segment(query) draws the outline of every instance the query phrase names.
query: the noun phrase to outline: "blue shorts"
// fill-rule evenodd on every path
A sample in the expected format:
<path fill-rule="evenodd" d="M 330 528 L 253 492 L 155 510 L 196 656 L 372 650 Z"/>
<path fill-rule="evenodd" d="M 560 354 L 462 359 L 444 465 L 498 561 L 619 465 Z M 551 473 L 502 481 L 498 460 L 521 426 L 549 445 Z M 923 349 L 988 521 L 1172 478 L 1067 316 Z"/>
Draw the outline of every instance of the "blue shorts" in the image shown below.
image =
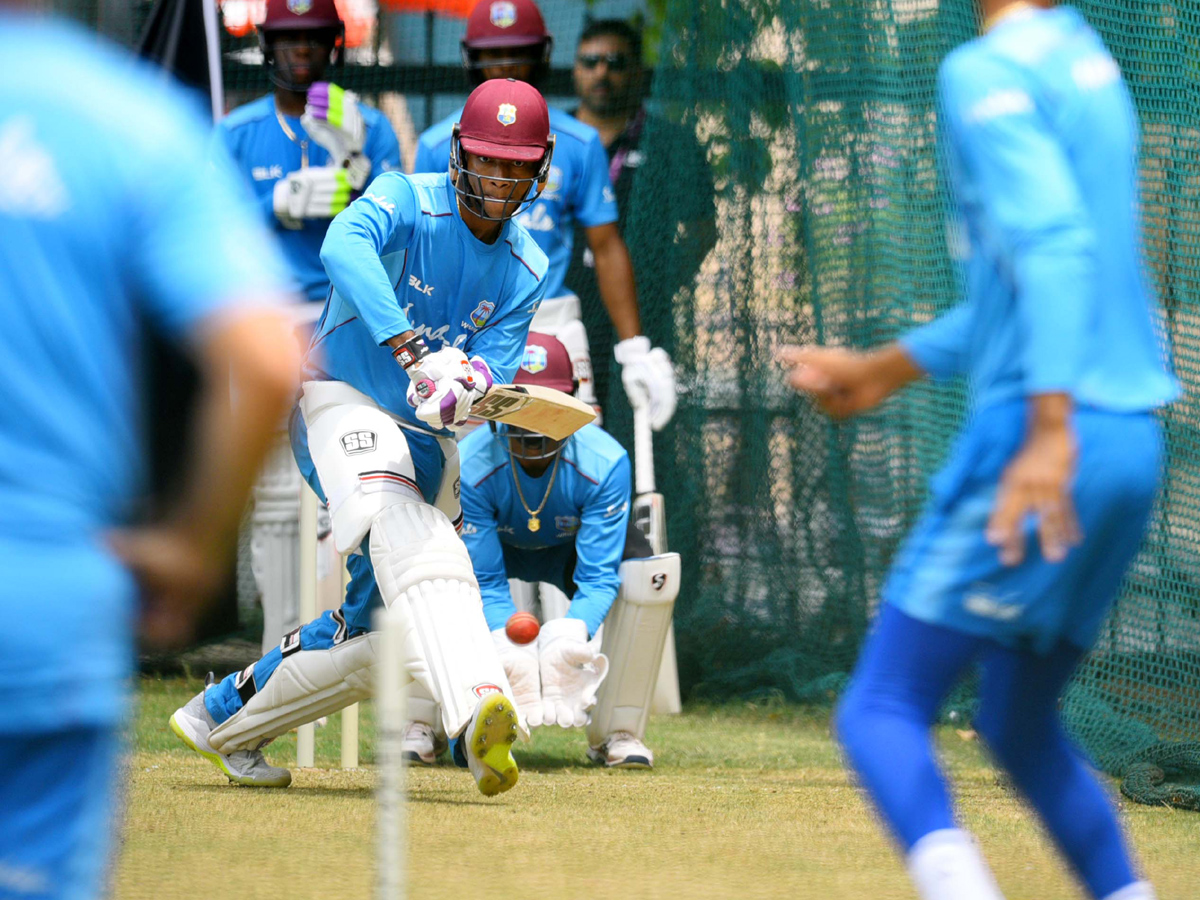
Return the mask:
<path fill-rule="evenodd" d="M 1077 409 L 1073 420 L 1078 443 L 1078 466 L 1072 494 L 1084 540 L 1059 564 L 1048 563 L 1041 557 L 1033 520 L 1026 523 L 1026 553 L 1023 563 L 1012 568 L 1000 564 L 998 550 L 985 541 L 985 528 L 996 499 L 1000 477 L 1024 441 L 1028 405 L 1015 400 L 978 411 L 955 445 L 949 462 L 933 480 L 931 501 L 897 556 L 883 590 L 883 600 L 917 620 L 993 639 L 1007 646 L 1045 653 L 1060 639 L 1085 649 L 1092 645 L 1142 540 L 1157 490 L 1162 458 L 1161 425 L 1151 413 L 1124 414 L 1085 408 Z"/>
<path fill-rule="evenodd" d="M 92 900 L 103 895 L 109 856 L 116 828 L 114 813 L 121 749 L 120 728 L 87 727 L 53 732 L 0 734 L 0 863 L 0 900 Z"/>

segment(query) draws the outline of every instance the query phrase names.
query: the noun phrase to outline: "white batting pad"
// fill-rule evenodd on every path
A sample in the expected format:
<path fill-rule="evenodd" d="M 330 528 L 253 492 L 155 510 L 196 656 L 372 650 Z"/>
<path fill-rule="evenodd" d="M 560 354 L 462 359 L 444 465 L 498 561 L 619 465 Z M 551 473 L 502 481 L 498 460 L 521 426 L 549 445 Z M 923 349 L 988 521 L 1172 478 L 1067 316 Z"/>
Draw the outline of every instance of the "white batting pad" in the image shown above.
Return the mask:
<path fill-rule="evenodd" d="M 278 644 L 283 635 L 300 625 L 299 602 L 299 528 L 301 475 L 297 467 L 286 435 L 280 435 L 276 441 L 254 487 L 254 506 L 251 521 L 251 566 L 261 598 L 264 621 L 262 648 L 264 654 Z"/>
<path fill-rule="evenodd" d="M 626 560 L 620 566 L 621 588 L 603 626 L 602 651 L 610 659 L 610 671 L 601 689 L 587 729 L 589 744 L 593 747 L 601 746 L 609 734 L 620 731 L 643 737 L 680 581 L 681 566 L 679 553 L 667 553 L 647 558 Z"/>
<path fill-rule="evenodd" d="M 209 743 L 220 753 L 257 749 L 271 739 L 292 729 L 338 711 L 369 696 L 372 690 L 378 639 L 376 634 L 364 634 L 323 650 L 298 650 L 284 657 L 263 688 L 254 694 L 239 711 L 209 733 Z"/>
<path fill-rule="evenodd" d="M 402 429 L 392 417 L 365 395 L 344 383 L 331 381 L 304 383 L 301 407 L 308 433 L 308 448 L 329 503 L 335 547 L 342 556 L 357 548 L 379 514 L 387 506 L 400 501 L 422 500 L 410 451 Z"/>
<path fill-rule="evenodd" d="M 407 609 L 412 625 L 408 659 L 417 661 L 409 670 L 440 705 L 445 733 L 454 738 L 465 728 L 481 697 L 497 687 L 511 699 L 512 694 L 483 614 L 482 601 L 466 547 L 443 511 L 423 503 L 403 502 L 386 507 L 371 526 L 370 553 L 381 595 L 389 610 L 398 604 Z M 524 734 L 528 733 L 523 720 L 519 723 Z"/>

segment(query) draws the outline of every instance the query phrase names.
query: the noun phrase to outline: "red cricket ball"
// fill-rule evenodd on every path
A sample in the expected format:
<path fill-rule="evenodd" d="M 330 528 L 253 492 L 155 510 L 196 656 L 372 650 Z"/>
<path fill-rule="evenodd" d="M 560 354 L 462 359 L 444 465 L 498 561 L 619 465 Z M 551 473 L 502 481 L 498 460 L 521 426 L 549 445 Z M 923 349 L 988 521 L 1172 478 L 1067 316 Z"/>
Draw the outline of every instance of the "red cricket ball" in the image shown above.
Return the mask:
<path fill-rule="evenodd" d="M 536 616 L 528 612 L 521 611 L 514 614 L 508 619 L 505 629 L 507 637 L 515 644 L 528 644 L 536 639 L 540 630 L 540 625 Z"/>

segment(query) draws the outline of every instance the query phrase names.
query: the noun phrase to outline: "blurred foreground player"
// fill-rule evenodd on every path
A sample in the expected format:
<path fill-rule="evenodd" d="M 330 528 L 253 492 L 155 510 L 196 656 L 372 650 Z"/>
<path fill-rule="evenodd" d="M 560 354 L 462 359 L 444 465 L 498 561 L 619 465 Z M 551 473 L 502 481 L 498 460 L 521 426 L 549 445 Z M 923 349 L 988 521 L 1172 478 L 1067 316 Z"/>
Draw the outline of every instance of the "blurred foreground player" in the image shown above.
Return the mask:
<path fill-rule="evenodd" d="M 995 900 L 1002 895 L 970 837 L 959 827 L 931 749 L 929 730 L 948 691 L 973 662 L 983 666 L 976 730 L 1042 821 L 1091 898 L 1150 900 L 1154 891 L 1137 876 L 1110 799 L 1064 731 L 1057 708 L 1060 693 L 1096 636 L 1142 538 L 1159 480 L 1163 437 L 1153 412 L 1179 392 L 1164 360 L 1140 255 L 1136 117 L 1116 62 L 1077 11 L 1040 4 L 987 2 L 985 34 L 952 53 L 941 66 L 939 88 L 949 178 L 969 243 L 964 304 L 875 353 L 815 348 L 787 348 L 791 386 L 810 394 L 835 418 L 861 413 L 915 378 L 969 375 L 975 407 L 948 463 L 934 481 L 931 503 L 892 566 L 879 617 L 836 715 L 836 731 L 855 770 L 905 854 L 916 888 L 925 900 Z"/>
<path fill-rule="evenodd" d="M 578 399 L 597 404 L 591 373 L 591 353 L 580 314 L 579 299 L 564 282 L 572 254 L 575 224 L 581 225 L 594 259 L 599 292 L 619 340 L 613 350 L 632 404 L 648 404 L 652 426 L 660 431 L 673 416 L 676 404 L 676 387 L 673 366 L 664 349 L 652 347 L 642 331 L 634 273 L 629 253 L 616 224 L 618 216 L 605 153 L 596 130 L 553 107 L 550 111 L 551 128 L 556 137 L 555 161 L 545 192 L 518 218 L 549 258 L 548 291 L 533 326 L 541 332 L 555 335 L 568 349 L 580 387 Z M 553 39 L 534 0 L 479 0 L 469 15 L 462 45 L 464 67 L 473 85 L 489 78 L 512 77 L 539 87 L 547 73 Z M 415 172 L 441 172 L 447 169 L 454 114 L 428 128 L 420 137 L 414 167 Z"/>
<path fill-rule="evenodd" d="M 295 392 L 298 363 L 284 309 L 285 264 L 231 171 L 207 163 L 207 124 L 194 115 L 188 99 L 163 86 L 162 77 L 73 27 L 33 18 L 0 3 L 0 159 L 0 376 L 5 386 L 0 412 L 0 614 L 9 622 L 38 621 L 5 641 L 0 665 L 0 898 L 89 898 L 101 895 L 113 836 L 120 744 L 139 610 L 147 638 L 163 643 L 184 640 L 197 613 L 223 579 L 244 502 L 276 421 Z M 132 528 L 144 486 L 142 347 L 150 330 L 172 339 L 192 354 L 204 378 L 193 450 L 180 501 L 158 524 Z"/>
<path fill-rule="evenodd" d="M 523 715 L 530 725 L 587 726 L 589 757 L 610 767 L 650 768 L 654 754 L 644 743 L 645 729 L 680 577 L 679 554 L 654 555 L 644 536 L 629 521 L 631 486 L 629 456 L 615 440 L 596 425 L 588 425 L 562 442 L 517 428 L 492 424 L 476 429 L 461 443 L 464 537 L 481 590 L 488 626 Z M 506 636 L 505 625 L 516 610 L 508 582 L 508 578 L 553 584 L 572 598 L 565 616 L 545 621 L 535 642 L 515 644 Z M 575 387 L 568 350 L 553 336 L 531 333 L 515 383 L 540 385 L 571 393 Z M 415 685 L 408 704 L 413 720 L 405 737 L 404 755 L 411 761 L 433 763 L 438 750 L 436 703 Z"/>
<path fill-rule="evenodd" d="M 264 658 L 199 694 L 170 718 L 173 731 L 238 784 L 283 787 L 292 780 L 288 770 L 267 765 L 260 750 L 276 736 L 369 696 L 379 635 L 369 632 L 377 602 L 407 614 L 406 669 L 441 705 L 444 733 L 466 737 L 466 761 L 482 793 L 493 796 L 514 786 L 519 774 L 510 750 L 521 725 L 483 615 L 479 589 L 460 530 L 459 459 L 455 435 L 494 383 L 508 383 L 521 357 L 530 322 L 545 289 L 546 258 L 513 217 L 544 188 L 554 146 L 545 101 L 532 86 L 511 80 L 494 80 L 473 91 L 455 127 L 451 173 L 415 176 L 384 173 L 332 224 L 321 252 L 333 289 L 308 354 L 302 396 L 292 418 L 292 444 L 301 472 L 329 506 L 336 549 L 346 555 L 353 584 L 342 607 L 290 632 Z"/>

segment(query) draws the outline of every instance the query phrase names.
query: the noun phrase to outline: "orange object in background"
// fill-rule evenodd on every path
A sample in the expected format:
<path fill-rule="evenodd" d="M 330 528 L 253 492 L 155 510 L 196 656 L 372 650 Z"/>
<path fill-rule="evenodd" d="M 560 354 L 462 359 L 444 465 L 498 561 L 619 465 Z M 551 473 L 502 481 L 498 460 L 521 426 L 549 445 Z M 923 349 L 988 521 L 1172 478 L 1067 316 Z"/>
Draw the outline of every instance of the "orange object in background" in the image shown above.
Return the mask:
<path fill-rule="evenodd" d="M 409 13 L 434 12 L 442 16 L 466 18 L 475 4 L 477 0 L 380 0 L 381 6 L 393 12 Z"/>
<path fill-rule="evenodd" d="M 377 7 L 375 0 L 334 0 L 345 27 L 346 46 L 351 48 L 370 43 L 375 23 Z M 221 0 L 220 5 L 226 30 L 236 37 L 244 37 L 252 32 L 256 24 L 265 18 L 266 10 L 265 0 Z"/>

